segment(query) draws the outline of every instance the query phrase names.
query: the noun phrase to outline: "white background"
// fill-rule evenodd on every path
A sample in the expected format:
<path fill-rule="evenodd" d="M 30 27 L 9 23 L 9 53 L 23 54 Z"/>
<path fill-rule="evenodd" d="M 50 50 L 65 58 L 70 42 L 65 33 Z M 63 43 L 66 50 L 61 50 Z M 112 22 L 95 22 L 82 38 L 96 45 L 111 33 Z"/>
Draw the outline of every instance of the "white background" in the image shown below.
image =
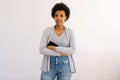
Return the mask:
<path fill-rule="evenodd" d="M 71 10 L 71 14 L 69 20 L 64 24 L 75 31 L 76 43 L 77 48 L 76 53 L 74 56 L 75 63 L 76 65 L 77 73 L 73 75 L 72 80 L 120 80 L 120 7 L 119 3 L 120 4 L 119 0 L 0 0 L 0 80 L 39 80 L 40 76 L 40 68 L 42 57 L 42 56 L 44 56 L 39 54 L 39 46 L 42 32 L 45 28 L 49 26 L 53 26 L 55 24 L 54 21 L 51 16 L 51 9 L 56 2 L 63 2 L 67 4 L 70 8 Z"/>

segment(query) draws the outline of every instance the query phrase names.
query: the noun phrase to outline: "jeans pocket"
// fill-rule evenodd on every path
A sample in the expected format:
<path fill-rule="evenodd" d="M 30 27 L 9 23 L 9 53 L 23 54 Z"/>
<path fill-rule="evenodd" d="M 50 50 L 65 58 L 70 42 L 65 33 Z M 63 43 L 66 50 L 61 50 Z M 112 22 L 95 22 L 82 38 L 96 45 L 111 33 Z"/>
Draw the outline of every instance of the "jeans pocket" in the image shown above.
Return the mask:
<path fill-rule="evenodd" d="M 67 68 L 68 70 L 69 66 L 69 62 L 70 61 L 66 60 L 62 63 L 62 66 L 63 68 Z"/>
<path fill-rule="evenodd" d="M 62 72 L 70 72 L 70 69 L 69 62 L 70 61 L 66 60 L 62 63 L 60 70 L 61 69 Z"/>
<path fill-rule="evenodd" d="M 70 61 L 66 60 L 61 64 L 66 65 L 70 64 L 69 63 L 69 62 Z"/>

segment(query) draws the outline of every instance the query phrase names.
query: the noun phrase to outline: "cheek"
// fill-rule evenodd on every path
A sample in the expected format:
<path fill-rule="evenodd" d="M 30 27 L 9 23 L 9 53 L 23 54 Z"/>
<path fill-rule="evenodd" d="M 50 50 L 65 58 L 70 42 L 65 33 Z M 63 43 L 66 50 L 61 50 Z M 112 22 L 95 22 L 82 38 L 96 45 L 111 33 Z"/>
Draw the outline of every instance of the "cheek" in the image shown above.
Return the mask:
<path fill-rule="evenodd" d="M 64 18 L 63 20 L 65 23 L 66 19 L 66 18 Z"/>
<path fill-rule="evenodd" d="M 55 19 L 54 17 L 54 21 L 57 21 L 56 17 Z"/>

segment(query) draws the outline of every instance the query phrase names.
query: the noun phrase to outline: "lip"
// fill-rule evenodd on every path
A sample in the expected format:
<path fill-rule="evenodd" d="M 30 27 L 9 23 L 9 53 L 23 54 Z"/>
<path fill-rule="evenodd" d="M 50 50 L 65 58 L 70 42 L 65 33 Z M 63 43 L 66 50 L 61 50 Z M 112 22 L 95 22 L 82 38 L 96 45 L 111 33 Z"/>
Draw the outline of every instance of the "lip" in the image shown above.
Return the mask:
<path fill-rule="evenodd" d="M 57 23 L 61 23 L 61 21 L 56 21 Z"/>

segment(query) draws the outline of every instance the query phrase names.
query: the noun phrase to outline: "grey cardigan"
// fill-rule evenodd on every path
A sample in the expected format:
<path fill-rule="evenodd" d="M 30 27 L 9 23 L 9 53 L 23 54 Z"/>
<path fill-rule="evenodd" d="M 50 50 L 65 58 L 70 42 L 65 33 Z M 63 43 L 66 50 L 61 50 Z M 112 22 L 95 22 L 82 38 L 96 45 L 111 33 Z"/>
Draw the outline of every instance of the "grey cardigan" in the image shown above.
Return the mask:
<path fill-rule="evenodd" d="M 75 73 L 76 72 L 74 63 L 72 55 L 73 54 L 75 53 L 75 41 L 74 34 L 72 30 L 66 27 L 65 28 L 65 33 L 67 38 L 68 44 L 69 42 L 69 46 L 68 47 L 64 47 L 60 46 L 61 47 L 56 47 L 56 51 L 51 50 L 47 48 L 46 47 L 47 43 L 50 41 L 52 36 L 53 36 L 54 28 L 55 27 L 47 27 L 43 32 L 41 39 L 40 46 L 40 54 L 44 54 L 42 63 L 41 68 L 41 70 L 45 72 L 49 72 L 50 68 L 50 56 L 60 56 L 59 52 L 61 51 L 67 54 L 68 54 L 69 64 L 70 62 L 70 69 L 72 73 Z"/>

